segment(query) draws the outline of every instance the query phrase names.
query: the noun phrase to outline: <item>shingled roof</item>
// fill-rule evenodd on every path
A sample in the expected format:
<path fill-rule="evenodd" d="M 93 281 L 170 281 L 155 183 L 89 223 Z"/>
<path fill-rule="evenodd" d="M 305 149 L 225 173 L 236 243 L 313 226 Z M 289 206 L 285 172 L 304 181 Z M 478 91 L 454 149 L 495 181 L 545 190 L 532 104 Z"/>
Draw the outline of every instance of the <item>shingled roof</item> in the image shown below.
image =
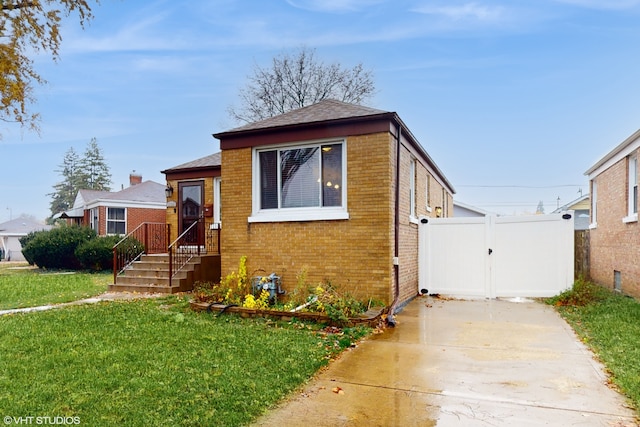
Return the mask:
<path fill-rule="evenodd" d="M 220 167 L 221 165 L 221 151 L 195 160 L 184 163 L 174 167 L 169 168 L 165 170 L 161 171 L 161 173 L 165 174 L 168 172 L 177 172 L 185 170 L 199 169 L 203 168 Z"/>
<path fill-rule="evenodd" d="M 454 188 L 423 147 L 396 113 L 359 105 L 347 103 L 331 99 L 327 99 L 312 105 L 293 110 L 286 113 L 219 133 L 212 135 L 220 141 L 220 146 L 222 150 L 228 149 L 252 147 L 256 144 L 269 144 L 298 141 L 308 137 L 323 138 L 359 134 L 353 132 L 389 132 L 389 124 L 394 123 L 403 137 L 409 141 L 442 180 L 443 184 L 449 188 L 451 193 L 455 194 Z"/>
<path fill-rule="evenodd" d="M 283 114 L 252 123 L 223 132 L 214 135 L 214 137 L 219 138 L 227 134 L 231 134 L 249 131 L 258 130 L 319 122 L 333 121 L 343 119 L 350 119 L 362 117 L 384 115 L 393 113 L 360 105 L 347 103 L 332 99 L 326 99 L 315 104 L 297 109 Z"/>

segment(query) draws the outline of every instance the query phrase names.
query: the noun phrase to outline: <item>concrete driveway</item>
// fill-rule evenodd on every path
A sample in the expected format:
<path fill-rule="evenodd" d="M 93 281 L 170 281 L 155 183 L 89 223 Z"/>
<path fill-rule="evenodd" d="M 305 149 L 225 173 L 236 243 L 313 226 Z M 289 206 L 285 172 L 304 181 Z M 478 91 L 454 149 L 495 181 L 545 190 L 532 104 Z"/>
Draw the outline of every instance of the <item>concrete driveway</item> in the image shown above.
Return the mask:
<path fill-rule="evenodd" d="M 635 415 L 626 405 L 624 398 L 607 386 L 607 379 L 602 367 L 551 307 L 531 301 L 481 300 L 452 300 L 418 297 L 397 316 L 398 326 L 365 341 L 343 355 L 288 401 L 258 420 L 256 426 L 496 426 L 637 426 Z"/>

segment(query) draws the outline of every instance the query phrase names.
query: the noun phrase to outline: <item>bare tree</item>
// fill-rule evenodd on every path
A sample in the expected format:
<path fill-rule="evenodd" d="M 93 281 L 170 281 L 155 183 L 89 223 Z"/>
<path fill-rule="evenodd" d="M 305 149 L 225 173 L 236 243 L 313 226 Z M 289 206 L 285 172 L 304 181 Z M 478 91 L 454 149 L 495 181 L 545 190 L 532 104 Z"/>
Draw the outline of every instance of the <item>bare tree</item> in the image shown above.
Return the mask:
<path fill-rule="evenodd" d="M 264 119 L 302 107 L 316 103 L 324 99 L 335 99 L 345 102 L 360 104 L 370 98 L 375 92 L 372 71 L 364 69 L 361 63 L 350 69 L 344 68 L 338 63 L 326 64 L 315 57 L 315 49 L 302 47 L 291 53 L 285 53 L 273 58 L 271 68 L 262 68 L 256 64 L 245 88 L 239 91 L 240 107 L 230 106 L 228 112 L 234 121 L 248 123 Z"/>

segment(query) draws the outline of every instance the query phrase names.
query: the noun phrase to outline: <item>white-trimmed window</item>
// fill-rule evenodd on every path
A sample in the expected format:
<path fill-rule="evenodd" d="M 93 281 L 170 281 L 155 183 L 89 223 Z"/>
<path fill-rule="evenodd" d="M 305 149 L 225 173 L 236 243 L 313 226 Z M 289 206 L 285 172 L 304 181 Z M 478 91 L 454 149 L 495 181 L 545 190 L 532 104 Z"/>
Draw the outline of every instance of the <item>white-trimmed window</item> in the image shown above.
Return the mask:
<path fill-rule="evenodd" d="M 126 235 L 126 213 L 125 208 L 107 208 L 107 234 Z"/>
<path fill-rule="evenodd" d="M 409 192 L 409 204 L 410 218 L 416 218 L 416 159 L 412 157 L 410 161 Z"/>
<path fill-rule="evenodd" d="M 99 233 L 99 208 L 95 207 L 97 208 L 94 208 L 90 209 L 89 213 L 90 227 L 97 233 Z"/>
<path fill-rule="evenodd" d="M 637 155 L 632 156 L 628 157 L 628 193 L 627 197 L 628 201 L 628 208 L 627 217 L 623 219 L 626 222 L 637 221 L 637 216 L 638 212 L 637 208 L 638 204 L 638 192 Z"/>
<path fill-rule="evenodd" d="M 430 203 L 430 175 L 427 174 L 425 182 L 425 205 L 427 212 L 431 212 L 432 210 Z"/>
<path fill-rule="evenodd" d="M 213 219 L 214 223 L 219 224 L 221 223 L 221 177 L 215 177 L 213 180 L 214 202 L 214 206 Z"/>
<path fill-rule="evenodd" d="M 285 221 L 339 219 L 347 219 L 346 204 L 346 154 L 344 141 L 332 141 L 313 144 L 295 145 L 254 150 L 253 214 L 249 221 Z"/>
<path fill-rule="evenodd" d="M 597 224 L 597 182 L 595 179 L 591 181 L 591 216 L 592 220 L 591 223 L 590 228 L 595 228 Z"/>

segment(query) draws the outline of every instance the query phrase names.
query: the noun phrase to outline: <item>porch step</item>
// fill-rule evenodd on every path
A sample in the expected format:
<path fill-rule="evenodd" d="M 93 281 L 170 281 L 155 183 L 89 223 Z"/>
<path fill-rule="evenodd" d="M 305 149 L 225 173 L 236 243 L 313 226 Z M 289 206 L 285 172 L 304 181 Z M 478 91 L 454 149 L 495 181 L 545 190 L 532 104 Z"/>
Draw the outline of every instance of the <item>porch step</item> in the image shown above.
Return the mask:
<path fill-rule="evenodd" d="M 116 277 L 116 283 L 109 285 L 109 291 L 116 291 L 155 293 L 165 293 L 169 294 L 193 290 L 194 283 L 198 281 L 220 281 L 220 255 L 203 255 L 194 257 L 179 271 L 175 274 L 169 286 L 169 254 L 155 254 L 153 255 L 143 255 L 140 260 L 133 263 L 120 275 Z"/>

